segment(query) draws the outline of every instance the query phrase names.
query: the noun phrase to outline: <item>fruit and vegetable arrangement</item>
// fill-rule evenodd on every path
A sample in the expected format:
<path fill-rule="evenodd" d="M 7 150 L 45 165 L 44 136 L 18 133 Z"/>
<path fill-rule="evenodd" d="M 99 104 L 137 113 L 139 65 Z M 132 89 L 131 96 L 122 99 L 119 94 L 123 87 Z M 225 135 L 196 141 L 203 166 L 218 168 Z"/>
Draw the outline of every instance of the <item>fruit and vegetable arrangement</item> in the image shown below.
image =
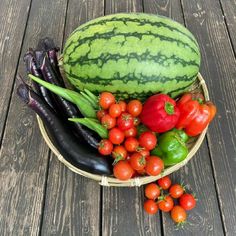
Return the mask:
<path fill-rule="evenodd" d="M 187 221 L 187 212 L 195 208 L 196 204 L 196 199 L 194 195 L 186 190 L 186 187 L 182 184 L 177 183 L 173 184 L 169 176 L 166 176 L 157 180 L 157 182 L 150 183 L 145 186 L 145 195 L 146 199 L 144 203 L 144 210 L 149 214 L 156 214 L 160 210 L 163 212 L 169 213 L 173 221 L 179 226 L 183 226 Z"/>
<path fill-rule="evenodd" d="M 187 144 L 188 140 L 201 134 L 216 115 L 216 106 L 209 101 L 205 101 L 203 94 L 198 91 L 188 91 L 196 79 L 199 71 L 200 59 L 199 47 L 193 35 L 184 27 L 178 23 L 162 16 L 131 13 L 133 14 L 119 14 L 102 17 L 91 21 L 77 28 L 67 40 L 61 58 L 58 63 L 58 48 L 50 38 L 41 39 L 36 49 L 30 48 L 24 58 L 26 69 L 31 85 L 25 79 L 21 78 L 22 83 L 18 86 L 17 93 L 30 108 L 36 112 L 43 122 L 49 137 L 62 156 L 72 165 L 84 171 L 94 174 L 112 176 L 120 180 L 125 181 L 137 176 L 157 176 L 166 168 L 182 162 L 187 156 L 189 152 Z M 63 76 L 58 66 L 62 64 Z"/>

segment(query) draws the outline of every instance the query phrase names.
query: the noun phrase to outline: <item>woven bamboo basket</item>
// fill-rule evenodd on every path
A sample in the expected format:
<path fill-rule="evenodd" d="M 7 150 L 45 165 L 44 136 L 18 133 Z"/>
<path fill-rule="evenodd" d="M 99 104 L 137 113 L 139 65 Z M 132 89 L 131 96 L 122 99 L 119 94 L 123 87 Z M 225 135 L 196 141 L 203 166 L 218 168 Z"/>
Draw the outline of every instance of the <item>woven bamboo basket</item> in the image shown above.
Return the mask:
<path fill-rule="evenodd" d="M 99 182 L 100 185 L 107 186 L 126 187 L 139 186 L 155 181 L 160 178 L 170 174 L 176 171 L 188 163 L 195 154 L 199 148 L 204 139 L 207 129 L 207 128 L 196 138 L 190 138 L 187 144 L 189 149 L 189 153 L 185 160 L 173 166 L 165 168 L 161 174 L 157 176 L 146 176 L 136 177 L 126 181 L 122 181 L 115 178 L 111 176 L 111 177 L 104 176 L 93 174 L 83 171 L 72 165 L 62 156 L 53 144 L 48 135 L 41 119 L 37 116 L 39 127 L 42 135 L 47 144 L 52 151 L 62 163 L 66 165 L 69 169 L 76 173 L 81 175 Z M 189 91 L 199 91 L 203 92 L 206 101 L 210 100 L 207 87 L 205 82 L 200 73 L 198 75 L 198 80 L 190 87 Z"/>

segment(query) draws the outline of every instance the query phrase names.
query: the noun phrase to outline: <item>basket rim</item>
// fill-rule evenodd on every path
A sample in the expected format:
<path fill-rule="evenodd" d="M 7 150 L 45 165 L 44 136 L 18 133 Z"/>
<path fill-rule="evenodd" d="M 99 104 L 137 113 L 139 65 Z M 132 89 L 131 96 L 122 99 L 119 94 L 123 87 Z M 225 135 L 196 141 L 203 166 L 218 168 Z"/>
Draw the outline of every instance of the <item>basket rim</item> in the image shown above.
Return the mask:
<path fill-rule="evenodd" d="M 85 177 L 98 181 L 100 185 L 107 186 L 126 187 L 139 186 L 155 181 L 160 178 L 170 174 L 176 171 L 188 163 L 189 161 L 195 154 L 201 145 L 204 139 L 208 127 L 206 127 L 202 133 L 197 138 L 194 145 L 191 149 L 186 158 L 181 162 L 175 165 L 168 167 L 160 174 L 156 176 L 146 176 L 136 177 L 129 180 L 123 181 L 119 180 L 114 177 L 99 175 L 90 173 L 79 169 L 68 162 L 64 158 L 53 144 L 48 136 L 42 120 L 38 115 L 36 115 L 39 127 L 44 140 L 51 150 L 57 157 L 60 161 L 72 171 Z M 197 78 L 198 76 L 199 83 L 202 88 L 205 99 L 209 101 L 209 93 L 205 81 L 199 72 Z"/>

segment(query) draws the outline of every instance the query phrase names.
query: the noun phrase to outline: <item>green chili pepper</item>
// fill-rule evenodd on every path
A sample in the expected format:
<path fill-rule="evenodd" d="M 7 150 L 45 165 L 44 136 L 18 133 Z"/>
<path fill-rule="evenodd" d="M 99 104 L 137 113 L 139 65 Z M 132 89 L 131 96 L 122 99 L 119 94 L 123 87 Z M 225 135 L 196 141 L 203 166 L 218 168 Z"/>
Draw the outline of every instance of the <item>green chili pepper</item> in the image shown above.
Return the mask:
<path fill-rule="evenodd" d="M 77 122 L 83 125 L 96 132 L 101 138 L 106 138 L 104 139 L 108 138 L 108 130 L 99 123 L 98 120 L 90 118 L 69 118 L 68 120 L 70 121 Z"/>
<path fill-rule="evenodd" d="M 90 101 L 89 101 L 82 95 L 74 91 L 60 87 L 42 80 L 37 77 L 30 74 L 29 73 L 29 77 L 36 82 L 40 84 L 52 92 L 75 104 L 78 108 L 83 116 L 92 118 L 96 118 L 96 109 L 92 106 Z"/>
<path fill-rule="evenodd" d="M 187 157 L 188 153 L 188 149 L 186 145 L 188 138 L 187 134 L 184 131 L 180 130 L 174 129 L 161 135 L 160 136 L 158 142 L 158 146 L 154 149 L 153 149 L 151 153 L 152 155 L 156 155 L 162 158 L 164 162 L 165 166 L 170 166 L 178 163 L 182 161 Z"/>

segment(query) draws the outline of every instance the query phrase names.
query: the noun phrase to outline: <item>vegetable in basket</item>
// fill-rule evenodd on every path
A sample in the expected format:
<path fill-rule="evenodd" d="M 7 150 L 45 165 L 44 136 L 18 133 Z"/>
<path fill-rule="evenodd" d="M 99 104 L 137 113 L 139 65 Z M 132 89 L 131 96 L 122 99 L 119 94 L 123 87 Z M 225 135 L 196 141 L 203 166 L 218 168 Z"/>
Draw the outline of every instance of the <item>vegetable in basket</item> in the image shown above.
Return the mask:
<path fill-rule="evenodd" d="M 172 129 L 174 130 L 172 130 L 160 135 L 158 139 L 158 146 L 150 152 L 153 156 L 154 155 L 161 157 L 164 162 L 165 166 L 170 166 L 178 163 L 182 161 L 187 157 L 188 153 L 188 149 L 186 145 L 188 138 L 187 134 L 182 130 Z"/>
<path fill-rule="evenodd" d="M 17 93 L 22 100 L 26 103 L 28 107 L 35 111 L 41 118 L 53 143 L 58 150 L 69 163 L 77 167 L 82 170 L 90 173 L 97 174 L 111 175 L 112 171 L 111 168 L 112 166 L 109 159 L 99 155 L 96 150 L 92 150 L 85 145 L 79 145 L 80 140 L 74 136 L 70 129 L 60 120 L 56 114 L 44 100 L 38 95 L 28 86 L 25 84 L 20 84 L 17 89 Z"/>
<path fill-rule="evenodd" d="M 176 126 L 177 129 L 184 129 L 188 136 L 196 136 L 200 134 L 207 126 L 212 120 L 214 117 L 216 113 L 216 107 L 210 102 L 204 102 L 204 96 L 200 93 L 185 93 L 187 94 L 183 95 L 177 103 L 177 105 L 180 111 L 180 116 Z"/>

